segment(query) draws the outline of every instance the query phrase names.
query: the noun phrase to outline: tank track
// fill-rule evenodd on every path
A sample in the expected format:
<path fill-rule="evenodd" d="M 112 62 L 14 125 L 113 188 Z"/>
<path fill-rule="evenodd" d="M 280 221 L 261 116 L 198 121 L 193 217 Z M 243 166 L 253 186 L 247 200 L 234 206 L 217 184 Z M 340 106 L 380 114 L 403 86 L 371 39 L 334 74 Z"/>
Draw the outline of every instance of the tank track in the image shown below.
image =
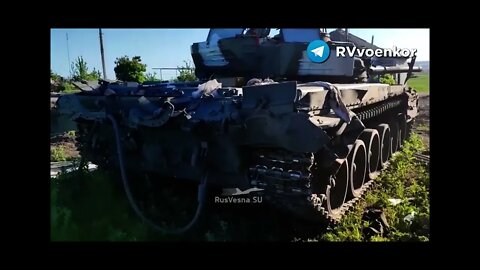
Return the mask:
<path fill-rule="evenodd" d="M 338 223 L 358 202 L 362 200 L 367 190 L 371 189 L 376 184 L 372 179 L 368 179 L 368 175 L 360 189 L 356 190 L 360 195 L 352 198 L 347 198 L 343 204 L 333 212 L 328 211 L 326 200 L 328 190 L 332 184 L 324 181 L 321 187 L 314 183 L 322 183 L 316 179 L 316 162 L 314 153 L 295 153 L 284 150 L 272 149 L 262 149 L 253 152 L 252 160 L 252 164 L 249 168 L 248 176 L 251 186 L 264 190 L 256 194 L 264 196 L 265 200 L 280 210 L 285 210 L 302 218 L 318 222 L 324 222 L 332 224 Z M 357 116 L 363 121 L 377 117 L 399 108 L 402 104 L 402 100 L 400 98 L 387 101 L 380 104 L 376 104 L 356 111 Z"/>

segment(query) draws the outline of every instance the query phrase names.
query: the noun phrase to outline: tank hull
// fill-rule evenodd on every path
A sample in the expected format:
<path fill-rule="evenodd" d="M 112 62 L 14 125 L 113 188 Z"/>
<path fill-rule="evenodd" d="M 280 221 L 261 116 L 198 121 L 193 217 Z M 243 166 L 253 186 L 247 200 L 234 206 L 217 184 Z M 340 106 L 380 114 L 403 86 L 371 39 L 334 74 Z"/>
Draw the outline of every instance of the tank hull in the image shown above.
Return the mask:
<path fill-rule="evenodd" d="M 350 161 L 353 152 L 360 153 L 363 148 L 358 146 L 358 141 L 364 140 L 365 145 L 370 138 L 363 136 L 365 130 L 380 129 L 380 125 L 390 125 L 396 136 L 378 138 L 384 144 L 376 146 L 377 152 L 388 147 L 391 154 L 392 144 L 400 144 L 401 127 L 408 126 L 417 114 L 416 107 L 418 97 L 415 92 L 399 85 L 373 84 L 332 84 L 321 82 L 299 84 L 293 82 L 252 85 L 239 88 L 217 88 L 213 94 L 196 97 L 194 93 L 198 87 L 177 85 L 174 89 L 163 85 L 133 88 L 108 86 L 86 93 L 61 96 L 57 103 L 58 113 L 68 116 L 78 124 L 77 139 L 82 157 L 102 167 L 117 170 L 122 165 L 119 161 L 115 130 L 107 117 L 111 116 L 118 122 L 120 143 L 123 153 L 125 170 L 134 173 L 154 173 L 160 175 L 159 180 L 172 178 L 182 181 L 200 182 L 208 171 L 209 184 L 227 189 L 257 189 L 253 194 L 264 196 L 266 201 L 307 219 L 330 221 L 338 221 L 351 201 L 356 201 L 370 184 L 371 173 L 356 180 L 361 183 L 353 197 L 349 192 L 354 186 L 351 169 L 356 159 Z"/>

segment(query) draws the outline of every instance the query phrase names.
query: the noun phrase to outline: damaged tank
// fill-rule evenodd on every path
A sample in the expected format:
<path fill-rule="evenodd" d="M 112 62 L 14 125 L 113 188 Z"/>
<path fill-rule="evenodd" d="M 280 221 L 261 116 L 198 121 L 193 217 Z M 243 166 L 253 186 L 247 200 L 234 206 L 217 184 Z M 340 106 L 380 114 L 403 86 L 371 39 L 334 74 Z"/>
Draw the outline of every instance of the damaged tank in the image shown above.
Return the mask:
<path fill-rule="evenodd" d="M 213 185 L 229 190 L 253 190 L 250 194 L 262 195 L 265 201 L 304 219 L 327 222 L 337 222 L 356 201 L 360 200 L 380 170 L 385 167 L 390 157 L 401 147 L 417 114 L 418 96 L 406 83 L 412 73 L 421 70 L 414 66 L 415 59 L 398 58 L 384 59 L 353 57 L 342 59 L 331 56 L 325 63 L 314 63 L 308 59 L 306 50 L 309 42 L 318 39 L 327 41 L 332 53 L 340 46 L 358 46 L 353 42 L 332 40 L 331 35 L 319 29 L 280 29 L 279 37 L 268 37 L 269 29 L 240 29 L 211 29 L 206 41 L 192 44 L 191 51 L 200 81 L 184 83 L 155 83 L 143 84 L 107 81 L 80 93 L 60 96 L 56 108 L 63 114 L 69 115 L 78 125 L 77 139 L 82 157 L 101 167 L 120 170 L 129 199 L 137 214 L 139 210 L 128 190 L 128 173 L 133 172 L 145 172 L 178 179 L 186 179 L 199 184 L 199 205 L 192 223 L 203 209 L 206 185 Z M 378 76 L 387 73 L 394 74 L 396 83 L 392 85 L 378 83 Z"/>

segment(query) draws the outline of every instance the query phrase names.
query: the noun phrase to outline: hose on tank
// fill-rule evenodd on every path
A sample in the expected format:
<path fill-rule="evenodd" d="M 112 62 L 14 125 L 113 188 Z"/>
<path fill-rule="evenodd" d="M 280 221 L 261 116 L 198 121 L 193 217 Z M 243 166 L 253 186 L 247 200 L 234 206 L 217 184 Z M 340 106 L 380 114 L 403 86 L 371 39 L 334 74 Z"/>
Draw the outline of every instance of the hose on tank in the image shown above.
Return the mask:
<path fill-rule="evenodd" d="M 139 208 L 134 199 L 130 190 L 126 173 L 124 166 L 123 152 L 122 150 L 118 126 L 116 119 L 110 114 L 108 114 L 107 117 L 112 123 L 113 128 L 116 142 L 117 154 L 123 186 L 129 202 L 135 213 L 140 217 L 142 221 L 146 223 L 152 227 L 156 230 L 161 232 L 165 234 L 180 234 L 184 233 L 189 230 L 195 225 L 198 220 L 203 209 L 205 204 L 206 190 L 206 186 L 208 175 L 208 173 L 205 173 L 200 182 L 198 189 L 198 193 L 197 197 L 198 205 L 194 216 L 188 224 L 183 227 L 174 229 L 170 229 L 160 226 L 151 220 L 146 217 Z"/>

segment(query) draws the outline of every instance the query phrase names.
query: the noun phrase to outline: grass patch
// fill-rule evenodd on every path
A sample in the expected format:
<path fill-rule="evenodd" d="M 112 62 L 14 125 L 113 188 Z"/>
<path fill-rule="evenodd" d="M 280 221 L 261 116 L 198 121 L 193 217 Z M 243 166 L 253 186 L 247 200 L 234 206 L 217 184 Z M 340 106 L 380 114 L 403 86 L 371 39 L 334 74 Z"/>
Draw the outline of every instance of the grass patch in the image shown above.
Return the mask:
<path fill-rule="evenodd" d="M 406 142 L 401 151 L 394 156 L 391 160 L 390 166 L 375 180 L 378 183 L 375 189 L 367 192 L 365 200 L 360 203 L 342 220 L 340 224 L 322 236 L 321 239 L 328 241 L 428 241 L 430 222 L 429 217 L 430 213 L 429 194 L 429 174 L 427 168 L 422 165 L 418 164 L 413 156 L 414 153 L 423 151 L 425 148 L 419 135 L 412 134 L 411 138 Z M 377 235 L 370 238 L 361 233 L 372 224 L 361 219 L 366 208 L 382 209 L 391 230 L 387 234 L 381 235 Z M 401 199 L 401 203 L 393 205 L 388 201 L 392 198 Z M 408 216 L 414 216 L 409 220 Z"/>
<path fill-rule="evenodd" d="M 104 172 L 96 171 L 91 173 L 81 173 L 77 172 L 66 174 L 62 174 L 57 178 L 51 178 L 51 240 L 56 241 L 138 241 L 147 240 L 148 228 L 137 219 L 131 216 L 131 211 L 125 197 L 112 182 L 111 176 Z"/>
<path fill-rule="evenodd" d="M 65 150 L 63 146 L 52 146 L 51 149 L 51 156 L 50 160 L 54 162 L 62 161 L 66 161 L 67 160 L 67 156 L 65 152 Z"/>
<path fill-rule="evenodd" d="M 414 74 L 417 76 L 414 78 L 412 78 L 408 80 L 407 84 L 419 92 L 429 92 L 430 87 L 429 84 L 429 73 L 421 73 L 417 74 Z"/>
<path fill-rule="evenodd" d="M 51 154 L 50 160 L 51 162 L 70 161 L 78 159 L 78 157 L 75 157 L 68 154 L 66 148 L 62 145 L 58 145 L 54 146 L 51 146 L 51 150 L 50 154 Z"/>
<path fill-rule="evenodd" d="M 77 88 L 72 84 L 68 82 L 66 82 L 63 86 L 63 88 L 61 92 L 64 93 L 69 94 L 74 93 L 78 93 L 82 91 Z"/>
<path fill-rule="evenodd" d="M 425 124 L 420 124 L 422 125 L 418 125 L 416 128 L 416 130 L 425 132 L 429 131 L 429 126 Z"/>
<path fill-rule="evenodd" d="M 358 204 L 342 221 L 339 225 L 329 229 L 325 234 L 319 235 L 318 227 L 298 221 L 290 215 L 283 215 L 267 207 L 245 206 L 241 208 L 231 205 L 209 205 L 199 229 L 180 236 L 163 235 L 140 221 L 131 208 L 126 197 L 118 176 L 104 171 L 63 173 L 57 178 L 51 178 L 51 239 L 57 241 L 227 241 L 291 241 L 295 239 L 313 241 L 429 241 L 429 175 L 427 169 L 415 161 L 412 154 L 423 151 L 424 147 L 419 136 L 413 134 L 399 153 L 392 158 L 390 166 L 376 179 L 377 187 L 366 194 L 364 200 Z M 149 209 L 147 215 L 165 217 L 165 222 L 174 227 L 184 226 L 192 215 L 188 210 L 193 210 L 196 203 L 196 190 L 194 186 L 194 192 L 186 191 L 182 194 L 177 190 L 161 188 L 153 192 L 160 200 L 167 199 L 155 206 L 143 205 Z M 368 236 L 363 231 L 372 224 L 362 218 L 364 210 L 369 207 L 382 209 L 390 227 L 388 234 Z M 389 203 L 390 198 L 401 199 L 403 202 L 394 206 Z M 413 220 L 409 221 L 404 218 L 414 212 Z M 314 232 L 304 233 L 315 228 Z"/>
<path fill-rule="evenodd" d="M 214 234 L 207 235 L 204 230 L 199 234 L 187 233 L 183 235 L 166 235 L 156 231 L 148 225 L 142 222 L 132 209 L 121 184 L 119 176 L 102 170 L 97 170 L 92 172 L 78 171 L 67 173 L 62 173 L 56 178 L 51 178 L 51 241 L 58 241 L 185 241 L 205 241 L 208 235 L 212 240 L 220 234 L 216 229 Z M 177 228 L 184 225 L 192 217 L 192 213 L 187 213 L 185 209 L 190 210 L 195 210 L 191 205 L 185 206 L 181 200 L 184 197 L 169 196 L 170 203 L 165 203 L 155 206 L 148 204 L 143 201 L 137 202 L 145 215 L 158 224 L 172 228 Z M 134 195 L 145 194 L 144 190 L 138 190 L 132 181 L 132 191 Z M 158 193 L 154 194 L 162 199 L 168 195 Z M 196 197 L 190 196 L 192 200 L 196 204 Z M 158 217 L 166 218 L 158 221 Z"/>

